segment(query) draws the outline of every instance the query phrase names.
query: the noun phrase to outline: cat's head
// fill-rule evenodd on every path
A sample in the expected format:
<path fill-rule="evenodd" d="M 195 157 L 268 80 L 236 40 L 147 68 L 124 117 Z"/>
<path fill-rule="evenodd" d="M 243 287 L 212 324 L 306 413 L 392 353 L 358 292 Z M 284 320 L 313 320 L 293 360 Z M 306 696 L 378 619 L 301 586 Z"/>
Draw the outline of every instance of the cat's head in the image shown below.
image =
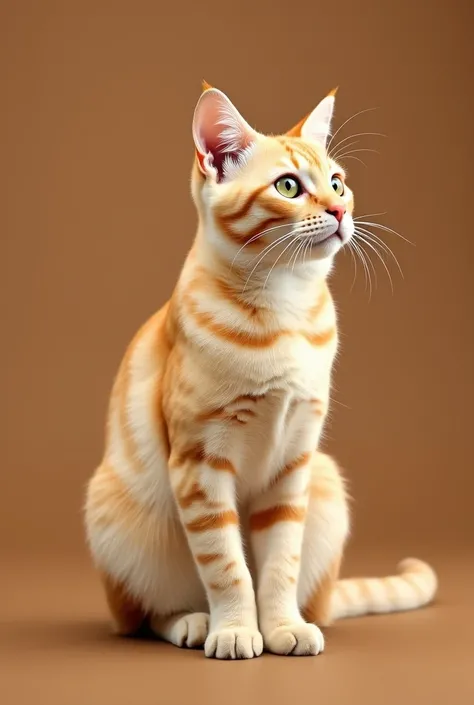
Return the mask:
<path fill-rule="evenodd" d="M 206 84 L 194 112 L 193 132 L 196 154 L 192 184 L 193 197 L 198 208 L 204 236 L 218 249 L 221 256 L 244 265 L 261 258 L 262 264 L 292 265 L 315 263 L 327 272 L 337 251 L 351 239 L 354 231 L 352 216 L 354 202 L 352 192 L 347 185 L 343 168 L 328 156 L 327 147 L 335 101 L 335 90 L 326 96 L 310 114 L 284 135 L 273 136 L 259 133 L 250 126 L 223 92 Z"/>

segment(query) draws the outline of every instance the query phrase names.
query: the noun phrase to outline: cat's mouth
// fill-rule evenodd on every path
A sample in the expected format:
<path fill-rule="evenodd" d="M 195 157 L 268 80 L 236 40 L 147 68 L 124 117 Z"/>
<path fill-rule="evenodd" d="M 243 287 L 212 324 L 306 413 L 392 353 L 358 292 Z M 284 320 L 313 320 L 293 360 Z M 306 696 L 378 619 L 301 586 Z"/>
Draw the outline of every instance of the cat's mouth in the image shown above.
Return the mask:
<path fill-rule="evenodd" d="M 317 247 L 329 244 L 332 240 L 333 242 L 339 241 L 342 245 L 343 239 L 342 235 L 338 228 L 338 230 L 328 235 L 321 238 L 317 236 L 313 236 L 309 239 L 311 239 L 311 247 Z"/>

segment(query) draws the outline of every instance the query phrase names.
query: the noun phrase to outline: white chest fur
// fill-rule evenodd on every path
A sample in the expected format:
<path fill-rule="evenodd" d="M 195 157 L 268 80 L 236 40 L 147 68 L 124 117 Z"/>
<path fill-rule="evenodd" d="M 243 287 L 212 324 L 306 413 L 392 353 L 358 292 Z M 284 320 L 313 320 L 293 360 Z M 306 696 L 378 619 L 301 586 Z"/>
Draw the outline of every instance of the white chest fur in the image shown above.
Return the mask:
<path fill-rule="evenodd" d="M 302 337 L 265 354 L 254 354 L 254 359 L 247 369 L 241 367 L 238 380 L 235 373 L 229 377 L 228 398 L 222 405 L 226 412 L 227 418 L 221 422 L 210 425 L 206 432 L 206 444 L 209 450 L 229 458 L 237 471 L 238 496 L 243 500 L 261 491 L 278 471 L 302 454 L 316 449 L 318 443 L 329 398 L 331 370 L 336 344 L 320 348 L 314 347 Z M 264 369 L 266 373 L 258 382 L 252 378 L 257 369 L 260 375 Z M 222 377 L 218 385 L 222 389 L 225 383 Z"/>

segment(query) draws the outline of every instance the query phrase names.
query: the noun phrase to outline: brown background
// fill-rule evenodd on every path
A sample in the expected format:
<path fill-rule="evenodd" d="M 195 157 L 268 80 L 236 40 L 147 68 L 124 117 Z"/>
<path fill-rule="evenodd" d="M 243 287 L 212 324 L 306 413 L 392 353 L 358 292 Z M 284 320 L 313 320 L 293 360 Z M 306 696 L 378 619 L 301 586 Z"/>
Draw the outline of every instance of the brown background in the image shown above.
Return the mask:
<path fill-rule="evenodd" d="M 0 359 L 2 385 L 0 537 L 5 644 L 2 653 L 10 658 L 4 704 L 22 702 L 73 703 L 187 703 L 186 685 L 204 679 L 191 690 L 194 702 L 241 701 L 243 686 L 251 703 L 270 693 L 276 703 L 293 696 L 295 677 L 303 702 L 312 702 L 323 687 L 325 703 L 390 702 L 404 693 L 407 702 L 445 702 L 456 680 L 454 705 L 469 703 L 468 658 L 474 656 L 467 624 L 474 614 L 463 602 L 472 590 L 473 511 L 473 236 L 471 211 L 473 12 L 470 2 L 307 1 L 166 3 L 5 0 L 0 6 L 2 91 L 1 130 L 1 298 L 3 332 Z M 257 130 L 284 132 L 335 86 L 339 86 L 335 127 L 360 110 L 377 107 L 351 121 L 337 137 L 365 131 L 386 133 L 389 138 L 363 137 L 360 146 L 381 151 L 359 153 L 369 168 L 348 160 L 358 213 L 388 212 L 377 218 L 416 243 L 414 248 L 395 236 L 379 232 L 400 259 L 404 280 L 389 260 L 395 294 L 380 263 L 374 260 L 379 284 L 369 301 L 360 263 L 354 289 L 351 257 L 340 256 L 333 283 L 343 334 L 332 419 L 326 444 L 347 469 L 354 498 L 355 528 L 346 568 L 384 572 L 409 553 L 429 558 L 441 573 L 440 603 L 421 613 L 343 623 L 333 630 L 327 656 L 315 660 L 261 659 L 253 664 L 217 664 L 160 644 L 119 643 L 108 638 L 103 599 L 84 550 L 81 517 L 84 486 L 100 457 L 107 395 L 124 347 L 139 325 L 168 297 L 194 233 L 195 215 L 188 190 L 192 157 L 191 120 L 202 77 L 225 91 Z M 21 677 L 25 653 L 30 654 L 28 680 Z"/>

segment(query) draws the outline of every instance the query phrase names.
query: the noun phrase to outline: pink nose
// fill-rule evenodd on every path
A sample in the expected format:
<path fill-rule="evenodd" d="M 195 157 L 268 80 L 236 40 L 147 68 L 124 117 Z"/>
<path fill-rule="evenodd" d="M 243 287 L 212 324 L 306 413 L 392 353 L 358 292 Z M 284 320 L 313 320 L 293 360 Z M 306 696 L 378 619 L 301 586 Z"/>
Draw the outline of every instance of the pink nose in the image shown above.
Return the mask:
<path fill-rule="evenodd" d="M 331 215 L 334 216 L 339 223 L 341 222 L 343 217 L 345 213 L 345 209 L 344 206 L 336 205 L 334 205 L 327 209 L 326 212 Z"/>

